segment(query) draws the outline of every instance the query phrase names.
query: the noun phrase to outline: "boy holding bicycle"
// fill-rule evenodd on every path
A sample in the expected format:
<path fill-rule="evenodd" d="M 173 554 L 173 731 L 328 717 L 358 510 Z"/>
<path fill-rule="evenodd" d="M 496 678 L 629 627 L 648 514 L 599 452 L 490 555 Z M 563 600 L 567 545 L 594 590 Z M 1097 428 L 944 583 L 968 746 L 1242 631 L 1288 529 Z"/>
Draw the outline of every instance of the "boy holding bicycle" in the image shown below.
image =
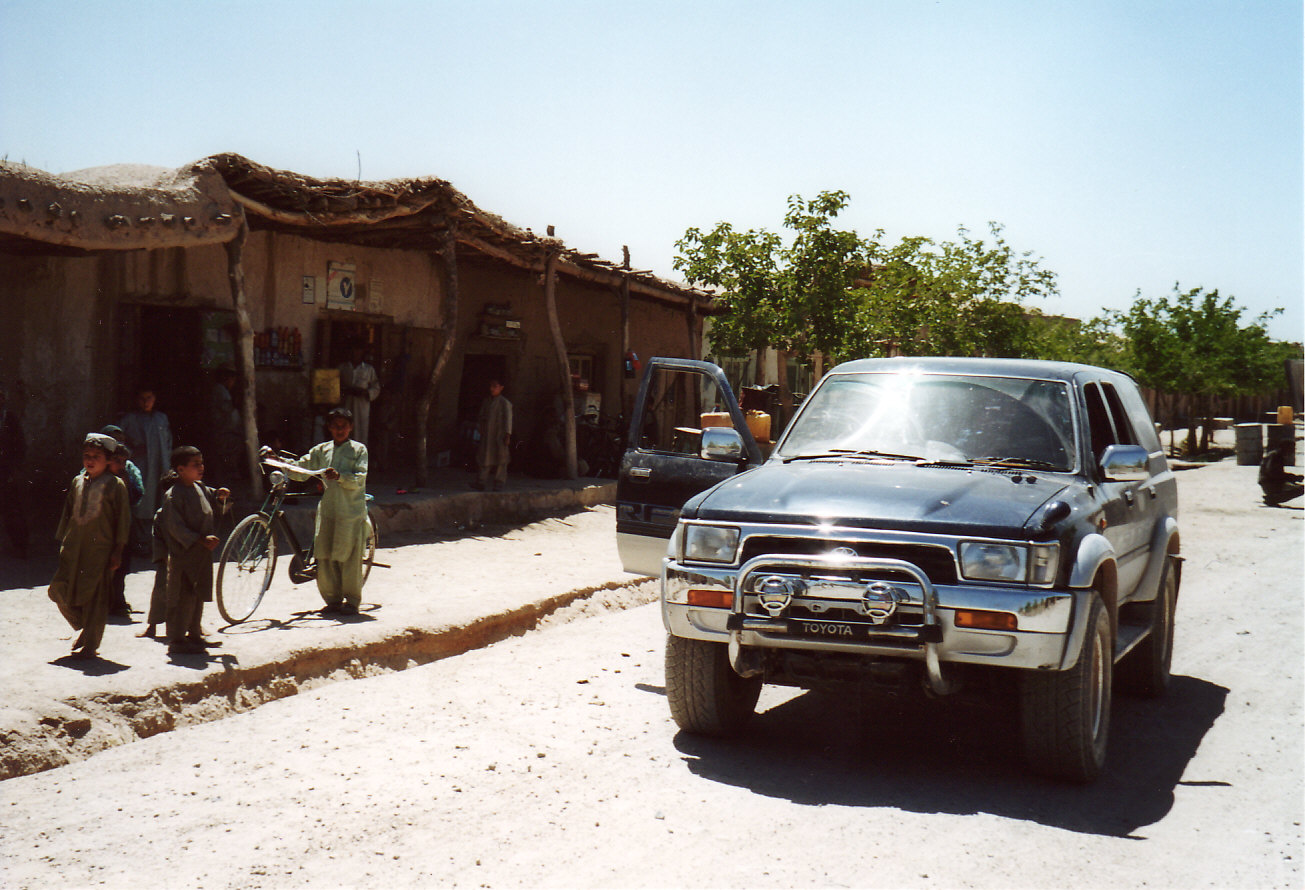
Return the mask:
<path fill-rule="evenodd" d="M 171 452 L 171 465 L 177 476 L 176 482 L 164 497 L 158 520 L 168 550 L 166 623 L 170 654 L 204 654 L 207 648 L 222 645 L 203 638 L 201 623 L 204 602 L 213 600 L 213 551 L 220 542 L 215 533 L 214 501 L 228 501 L 231 492 L 224 487 L 214 491 L 203 484 L 204 464 L 202 453 L 194 446 L 180 446 Z"/>
<path fill-rule="evenodd" d="M 319 592 L 325 602 L 322 614 L 357 615 L 361 604 L 362 566 L 368 535 L 366 495 L 366 479 L 368 468 L 368 453 L 365 444 L 352 440 L 353 418 L 350 409 L 338 407 L 329 412 L 327 428 L 333 438 L 316 446 L 294 463 L 307 470 L 323 470 L 324 490 L 317 512 L 314 549 L 317 566 L 316 578 Z M 289 472 L 291 478 L 306 479 L 308 474 Z"/>

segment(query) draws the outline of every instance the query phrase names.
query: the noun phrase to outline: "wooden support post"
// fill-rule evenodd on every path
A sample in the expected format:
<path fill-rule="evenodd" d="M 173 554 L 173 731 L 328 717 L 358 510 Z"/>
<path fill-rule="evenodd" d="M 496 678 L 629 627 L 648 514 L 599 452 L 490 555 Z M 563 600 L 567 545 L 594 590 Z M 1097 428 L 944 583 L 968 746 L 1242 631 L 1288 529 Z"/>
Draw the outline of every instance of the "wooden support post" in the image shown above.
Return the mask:
<path fill-rule="evenodd" d="M 575 479 L 579 477 L 576 438 L 575 407 L 566 347 L 559 320 L 556 303 L 556 269 L 559 252 L 558 247 L 550 247 L 546 255 L 544 275 L 545 302 L 559 367 L 559 379 L 561 384 L 564 416 L 564 442 L 566 457 L 566 474 L 568 479 Z"/>
<path fill-rule="evenodd" d="M 435 400 L 440 380 L 456 342 L 458 315 L 458 281 L 456 239 L 456 231 L 451 222 L 443 231 L 437 254 L 444 272 L 443 343 L 433 365 L 427 386 L 417 406 L 416 459 L 416 487 L 425 487 L 429 482 L 428 433 L 430 409 Z"/>
<path fill-rule="evenodd" d="M 632 412 L 633 399 L 631 388 L 633 378 L 627 378 L 624 373 L 624 365 L 631 351 L 629 324 L 630 294 L 630 252 L 628 246 L 623 246 L 623 269 L 620 287 L 621 345 L 620 365 L 621 369 L 621 414 L 628 419 Z"/>
<path fill-rule="evenodd" d="M 260 445 L 256 417 L 257 398 L 252 325 L 250 321 L 244 287 L 243 248 L 249 231 L 245 215 L 242 209 L 237 236 L 226 244 L 229 283 L 238 327 L 238 351 L 240 371 L 243 383 L 242 417 L 245 446 L 252 491 L 256 496 L 264 493 L 258 453 Z"/>

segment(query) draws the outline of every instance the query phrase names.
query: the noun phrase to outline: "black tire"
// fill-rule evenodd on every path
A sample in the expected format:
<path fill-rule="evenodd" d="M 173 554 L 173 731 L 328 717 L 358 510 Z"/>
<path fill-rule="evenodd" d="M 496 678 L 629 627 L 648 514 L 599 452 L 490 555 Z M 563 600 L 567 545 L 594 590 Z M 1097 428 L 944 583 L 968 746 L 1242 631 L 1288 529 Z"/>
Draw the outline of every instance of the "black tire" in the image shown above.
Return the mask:
<path fill-rule="evenodd" d="M 221 551 L 216 578 L 216 603 L 221 616 L 233 625 L 249 618 L 259 605 L 271 582 L 276 562 L 275 536 L 267 519 L 262 514 L 251 514 L 236 525 Z"/>
<path fill-rule="evenodd" d="M 1173 557 L 1167 556 L 1159 589 L 1153 610 L 1153 626 L 1151 632 L 1118 664 L 1116 675 L 1119 688 L 1123 691 L 1146 698 L 1160 698 L 1167 692 L 1170 680 L 1177 593 L 1177 566 Z"/>
<path fill-rule="evenodd" d="M 707 736 L 726 737 L 737 733 L 752 718 L 762 685 L 761 678 L 742 678 L 730 666 L 726 644 L 672 636 L 668 636 L 665 659 L 666 692 L 672 716 L 679 727 L 688 732 Z"/>
<path fill-rule="evenodd" d="M 1110 619 L 1098 594 L 1092 593 L 1085 637 L 1077 663 L 1067 670 L 1054 672 L 1025 671 L 1021 684 L 1021 726 L 1025 755 L 1030 765 L 1036 772 L 1055 779 L 1083 783 L 1095 780 L 1104 765 L 1110 720 L 1113 641 Z"/>
<path fill-rule="evenodd" d="M 375 560 L 375 556 L 379 541 L 377 528 L 369 512 L 367 516 L 368 537 L 365 545 L 361 583 L 365 585 Z"/>

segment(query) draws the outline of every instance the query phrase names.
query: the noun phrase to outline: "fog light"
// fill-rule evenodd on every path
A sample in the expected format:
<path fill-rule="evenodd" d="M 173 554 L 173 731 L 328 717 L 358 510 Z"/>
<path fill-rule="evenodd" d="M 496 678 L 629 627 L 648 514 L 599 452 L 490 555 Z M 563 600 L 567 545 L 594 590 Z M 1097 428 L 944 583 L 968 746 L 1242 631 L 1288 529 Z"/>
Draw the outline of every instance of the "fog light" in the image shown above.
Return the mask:
<path fill-rule="evenodd" d="M 973 610 L 956 610 L 954 617 L 954 624 L 959 627 L 1007 631 L 1014 631 L 1018 629 L 1017 617 L 1011 613 Z"/>
<path fill-rule="evenodd" d="M 727 609 L 732 608 L 733 600 L 733 591 L 714 589 L 690 589 L 687 594 L 687 603 L 692 606 Z"/>

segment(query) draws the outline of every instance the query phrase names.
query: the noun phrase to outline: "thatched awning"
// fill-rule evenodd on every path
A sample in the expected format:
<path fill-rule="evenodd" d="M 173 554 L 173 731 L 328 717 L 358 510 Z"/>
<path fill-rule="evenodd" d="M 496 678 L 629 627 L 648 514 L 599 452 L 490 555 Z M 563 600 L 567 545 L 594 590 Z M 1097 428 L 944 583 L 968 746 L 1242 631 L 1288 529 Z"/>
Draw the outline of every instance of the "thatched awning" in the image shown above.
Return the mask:
<path fill-rule="evenodd" d="M 251 229 L 286 232 L 317 240 L 399 250 L 435 251 L 451 228 L 457 241 L 461 260 L 501 263 L 541 272 L 548 252 L 559 252 L 558 273 L 614 288 L 628 275 L 632 296 L 708 310 L 710 295 L 683 284 L 660 279 L 649 272 L 623 270 L 618 264 L 568 248 L 559 240 L 534 234 L 481 209 L 446 181 L 432 178 L 372 182 L 324 180 L 266 167 L 228 152 L 208 157 L 175 171 L 133 166 L 108 167 L 57 176 L 26 166 L 0 162 L 0 250 L 21 253 L 71 253 L 192 246 L 229 241 L 236 236 L 242 210 Z"/>

